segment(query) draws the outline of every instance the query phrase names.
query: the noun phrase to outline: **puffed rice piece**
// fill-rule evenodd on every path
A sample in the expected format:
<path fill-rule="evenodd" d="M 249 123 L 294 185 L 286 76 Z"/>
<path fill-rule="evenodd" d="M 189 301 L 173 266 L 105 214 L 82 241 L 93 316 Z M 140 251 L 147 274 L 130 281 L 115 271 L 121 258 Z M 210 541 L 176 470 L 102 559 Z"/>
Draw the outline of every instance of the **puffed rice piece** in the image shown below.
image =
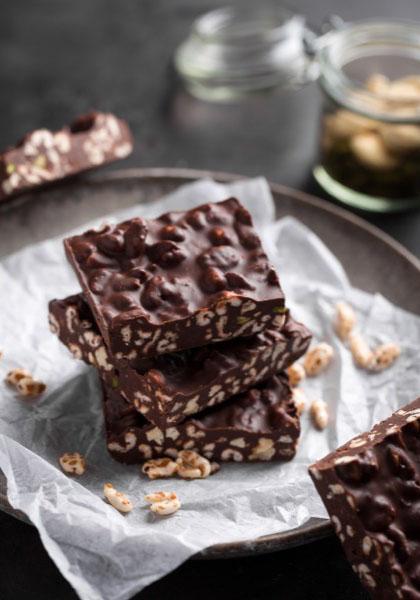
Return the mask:
<path fill-rule="evenodd" d="M 80 453 L 77 452 L 73 453 L 65 453 L 59 458 L 59 462 L 62 469 L 66 473 L 79 476 L 84 474 L 86 467 L 86 462 L 84 457 Z"/>
<path fill-rule="evenodd" d="M 32 396 L 36 396 L 41 394 L 46 390 L 46 385 L 40 381 L 34 380 L 31 374 L 26 370 L 19 367 L 8 372 L 5 381 L 16 388 L 20 395 L 25 397 Z"/>
<path fill-rule="evenodd" d="M 104 495 L 110 504 L 119 511 L 123 513 L 127 513 L 133 510 L 133 505 L 132 503 L 123 493 L 116 490 L 110 482 L 104 484 Z"/>
<path fill-rule="evenodd" d="M 8 384 L 16 387 L 20 380 L 24 378 L 30 378 L 32 377 L 30 373 L 25 369 L 21 368 L 17 368 L 8 372 L 6 376 L 5 380 Z"/>
<path fill-rule="evenodd" d="M 304 392 L 301 388 L 294 388 L 292 391 L 292 396 L 297 412 L 298 416 L 300 416 L 304 411 L 306 406 L 307 400 L 306 394 Z"/>
<path fill-rule="evenodd" d="M 16 388 L 20 395 L 24 397 L 37 396 L 43 393 L 46 389 L 46 384 L 40 381 L 35 380 L 31 377 L 24 377 L 20 379 L 16 385 Z"/>
<path fill-rule="evenodd" d="M 369 346 L 360 333 L 356 332 L 352 332 L 349 336 L 349 345 L 351 353 L 356 364 L 361 367 L 367 369 L 372 362 L 373 358 L 373 353 Z"/>
<path fill-rule="evenodd" d="M 308 351 L 304 359 L 304 367 L 307 375 L 311 377 L 316 376 L 327 368 L 332 360 L 334 355 L 334 350 L 329 344 L 322 342 Z"/>
<path fill-rule="evenodd" d="M 177 463 L 169 458 L 159 458 L 150 460 L 144 463 L 142 467 L 142 472 L 148 476 L 152 480 L 160 478 L 164 478 L 171 477 L 177 473 L 178 469 Z"/>
<path fill-rule="evenodd" d="M 177 497 L 173 499 L 165 499 L 161 501 L 152 503 L 150 506 L 150 510 L 156 514 L 161 516 L 165 516 L 173 514 L 179 510 L 182 505 Z"/>
<path fill-rule="evenodd" d="M 372 358 L 370 363 L 368 366 L 369 370 L 376 371 L 381 371 L 386 369 L 390 367 L 401 354 L 401 350 L 400 346 L 394 343 L 385 343 L 375 348 L 372 354 Z"/>
<path fill-rule="evenodd" d="M 352 307 L 348 304 L 344 302 L 338 302 L 336 305 L 336 314 L 335 329 L 338 335 L 343 341 L 347 340 L 349 335 L 356 323 L 356 316 L 354 311 Z"/>
<path fill-rule="evenodd" d="M 322 430 L 326 428 L 328 424 L 329 418 L 328 411 L 328 407 L 325 401 L 321 400 L 315 400 L 311 405 L 310 413 L 314 424 L 317 429 Z"/>
<path fill-rule="evenodd" d="M 179 476 L 185 479 L 196 479 L 208 477 L 211 473 L 211 465 L 208 459 L 198 454 L 197 452 L 188 450 L 179 451 L 177 458 L 178 472 Z"/>
<path fill-rule="evenodd" d="M 306 376 L 305 368 L 299 363 L 294 363 L 289 367 L 287 369 L 287 373 L 289 380 L 290 385 L 293 387 L 297 387 Z"/>
<path fill-rule="evenodd" d="M 156 491 L 158 492 L 153 492 L 144 496 L 145 501 L 151 504 L 165 500 L 173 500 L 177 499 L 177 494 L 174 492 Z"/>

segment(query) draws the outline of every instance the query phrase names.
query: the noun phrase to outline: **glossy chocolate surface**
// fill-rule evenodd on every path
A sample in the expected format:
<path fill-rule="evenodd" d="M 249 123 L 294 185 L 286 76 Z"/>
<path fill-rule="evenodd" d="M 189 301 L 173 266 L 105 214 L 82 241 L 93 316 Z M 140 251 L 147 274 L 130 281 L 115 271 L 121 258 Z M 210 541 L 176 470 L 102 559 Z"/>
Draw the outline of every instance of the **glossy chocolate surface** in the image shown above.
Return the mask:
<path fill-rule="evenodd" d="M 338 536 L 354 569 L 373 598 L 384 600 L 416 600 L 420 599 L 420 397 L 368 432 L 359 436 L 310 467 L 312 479 L 326 506 Z"/>
<path fill-rule="evenodd" d="M 189 211 L 168 213 L 154 220 L 135 218 L 115 226 L 106 226 L 99 231 L 92 230 L 65 240 L 67 255 L 78 276 L 85 295 L 107 344 L 117 358 L 131 361 L 131 365 L 137 358 L 179 350 L 242 335 L 253 335 L 269 324 L 280 324 L 284 307 L 284 297 L 276 274 L 264 253 L 248 212 L 236 199 L 231 198 L 220 203 L 206 204 Z"/>

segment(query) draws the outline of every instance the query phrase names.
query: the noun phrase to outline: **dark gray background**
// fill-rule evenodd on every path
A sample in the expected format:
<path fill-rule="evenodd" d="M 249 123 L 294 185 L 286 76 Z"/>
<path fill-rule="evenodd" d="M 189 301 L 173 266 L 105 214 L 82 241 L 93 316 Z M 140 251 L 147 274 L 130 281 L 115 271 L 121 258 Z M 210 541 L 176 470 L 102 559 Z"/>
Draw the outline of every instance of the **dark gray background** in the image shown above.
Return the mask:
<path fill-rule="evenodd" d="M 223 2 L 190 0 L 43 0 L 35 2 L 14 0 L 2 5 L 0 24 L 0 147 L 12 144 L 27 131 L 40 126 L 59 127 L 76 115 L 92 108 L 112 111 L 130 121 L 136 140 L 135 152 L 123 166 L 174 166 L 221 170 L 250 175 L 263 174 L 272 180 L 323 195 L 313 182 L 310 171 L 315 158 L 317 121 L 321 99 L 314 83 L 296 91 L 255 98 L 240 104 L 212 105 L 194 100 L 182 91 L 169 65 L 174 49 L 185 36 L 192 18 Z M 266 556 L 226 561 L 190 562 L 139 595 L 138 599 L 165 600 L 177 596 L 184 599 L 277 600 L 357 600 L 366 598 L 345 559 L 337 540 L 331 538 L 303 547 Z M 2 600 L 75 598 L 75 594 L 61 576 L 43 549 L 35 530 L 0 513 L 0 596 Z M 337 0 L 298 0 L 293 4 L 316 27 L 332 12 L 349 20 L 379 16 L 420 20 L 420 2 L 416 0 Z M 367 218 L 387 231 L 420 256 L 420 212 Z M 16 209 L 12 207 L 0 216 L 4 228 L 9 213 Z"/>

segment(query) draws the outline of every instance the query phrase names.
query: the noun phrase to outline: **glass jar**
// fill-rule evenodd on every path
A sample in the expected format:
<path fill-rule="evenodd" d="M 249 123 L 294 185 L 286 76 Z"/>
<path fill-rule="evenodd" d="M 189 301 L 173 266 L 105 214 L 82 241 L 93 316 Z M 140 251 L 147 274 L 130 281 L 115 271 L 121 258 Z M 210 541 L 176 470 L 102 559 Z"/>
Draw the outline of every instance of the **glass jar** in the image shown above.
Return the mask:
<path fill-rule="evenodd" d="M 321 118 L 319 152 L 313 172 L 316 180 L 330 195 L 343 202 L 359 209 L 381 212 L 399 211 L 420 205 L 420 24 L 408 22 L 368 21 L 344 24 L 340 17 L 330 17 L 318 33 L 309 28 L 303 16 L 294 13 L 278 4 L 276 0 L 243 1 L 208 13 L 194 22 L 189 36 L 176 51 L 175 65 L 187 88 L 193 95 L 201 99 L 216 101 L 236 100 L 256 92 L 299 87 L 318 78 L 323 94 L 323 108 Z"/>
<path fill-rule="evenodd" d="M 320 84 L 325 96 L 320 131 L 320 157 L 313 173 L 319 184 L 334 197 L 356 208 L 379 212 L 390 212 L 420 206 L 420 26 L 410 23 L 372 22 L 350 24 L 319 39 L 317 57 L 320 68 Z"/>
<path fill-rule="evenodd" d="M 175 67 L 192 95 L 204 100 L 217 101 L 229 101 L 244 97 L 252 93 L 299 85 L 304 81 L 312 77 L 311 70 L 316 66 L 305 51 L 306 37 L 311 34 L 305 26 L 305 18 L 280 5 L 276 0 L 242 0 L 229 6 L 211 11 L 194 21 L 188 37 L 177 50 L 175 56 Z"/>

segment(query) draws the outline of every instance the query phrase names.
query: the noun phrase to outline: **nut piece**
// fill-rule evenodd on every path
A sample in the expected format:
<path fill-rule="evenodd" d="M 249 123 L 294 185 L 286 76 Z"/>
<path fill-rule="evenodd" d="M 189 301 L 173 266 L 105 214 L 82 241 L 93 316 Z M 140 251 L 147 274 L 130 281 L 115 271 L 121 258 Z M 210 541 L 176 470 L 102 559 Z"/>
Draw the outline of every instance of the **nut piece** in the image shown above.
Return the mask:
<path fill-rule="evenodd" d="M 334 349 L 328 344 L 323 342 L 311 349 L 306 355 L 304 361 L 304 367 L 307 375 L 311 377 L 317 375 L 326 369 L 330 363 L 334 355 Z"/>
<path fill-rule="evenodd" d="M 150 479 L 154 479 L 170 477 L 176 474 L 178 469 L 177 463 L 169 458 L 160 458 L 156 459 L 150 460 L 144 463 L 142 467 L 142 472 L 147 475 Z"/>
<path fill-rule="evenodd" d="M 383 124 L 379 130 L 381 136 L 385 145 L 390 152 L 407 154 L 414 151 L 418 151 L 420 147 L 420 127 L 413 125 Z"/>
<path fill-rule="evenodd" d="M 372 132 L 364 132 L 353 136 L 350 141 L 350 147 L 356 159 L 365 167 L 379 171 L 392 169 L 398 166 L 398 160 L 388 151 L 379 134 Z"/>
<path fill-rule="evenodd" d="M 376 371 L 381 371 L 386 369 L 390 367 L 398 357 L 401 353 L 400 346 L 394 343 L 387 343 L 379 346 L 373 351 L 372 356 L 371 362 L 368 366 L 369 370 Z"/>
<path fill-rule="evenodd" d="M 336 306 L 336 316 L 335 329 L 338 335 L 343 341 L 347 340 L 350 333 L 356 323 L 356 316 L 352 307 L 348 304 L 344 302 L 338 302 Z"/>
<path fill-rule="evenodd" d="M 208 459 L 193 451 L 183 450 L 178 453 L 177 461 L 178 469 L 178 474 L 183 478 L 188 479 L 207 478 L 211 473 L 211 465 Z"/>
<path fill-rule="evenodd" d="M 369 368 L 369 365 L 372 364 L 373 358 L 373 353 L 369 347 L 367 343 L 358 332 L 351 332 L 349 336 L 349 342 L 350 350 L 352 354 L 354 360 L 357 365 L 363 368 Z"/>
<path fill-rule="evenodd" d="M 328 135 L 339 140 L 345 140 L 356 134 L 375 129 L 377 122 L 347 110 L 338 110 L 338 111 L 325 117 L 325 124 Z"/>
<path fill-rule="evenodd" d="M 388 78 L 384 75 L 379 73 L 375 73 L 370 75 L 365 84 L 366 89 L 371 92 L 375 94 L 381 95 L 385 95 L 388 91 L 389 86 L 390 82 Z"/>
<path fill-rule="evenodd" d="M 150 506 L 150 510 L 155 513 L 162 516 L 170 515 L 178 511 L 181 506 L 181 503 L 174 492 L 174 498 L 166 499 L 156 502 L 152 503 Z"/>
<path fill-rule="evenodd" d="M 32 396 L 37 396 L 43 393 L 46 389 L 46 385 L 42 382 L 32 379 L 32 377 L 24 377 L 16 384 L 16 388 L 20 395 L 25 397 Z"/>
<path fill-rule="evenodd" d="M 59 457 L 59 462 L 61 467 L 63 471 L 69 474 L 78 475 L 83 475 L 86 469 L 86 462 L 83 456 L 80 453 L 76 452 L 74 453 L 66 453 Z"/>
<path fill-rule="evenodd" d="M 5 380 L 9 385 L 16 386 L 21 379 L 26 378 L 31 378 L 31 374 L 26 370 L 21 368 L 17 368 L 8 372 L 6 377 Z"/>
<path fill-rule="evenodd" d="M 290 385 L 293 387 L 297 386 L 304 379 L 306 375 L 304 367 L 299 363 L 294 363 L 287 369 L 287 373 L 289 380 Z"/>
<path fill-rule="evenodd" d="M 158 492 L 153 492 L 144 496 L 145 501 L 152 504 L 158 502 L 160 502 L 164 500 L 173 500 L 177 499 L 177 496 L 175 492 L 171 492 L 157 491 Z"/>
<path fill-rule="evenodd" d="M 302 389 L 298 388 L 295 388 L 292 392 L 292 397 L 295 404 L 297 413 L 299 417 L 303 412 L 305 410 L 307 398 L 305 393 Z"/>
<path fill-rule="evenodd" d="M 396 101 L 400 103 L 418 101 L 419 97 L 418 81 L 412 77 L 407 77 L 394 80 L 389 82 L 387 90 L 383 90 L 387 100 Z"/>
<path fill-rule="evenodd" d="M 327 404 L 322 400 L 317 400 L 312 403 L 310 411 L 311 416 L 314 424 L 317 429 L 322 430 L 326 428 L 328 424 L 329 417 Z"/>
<path fill-rule="evenodd" d="M 133 509 L 133 505 L 129 499 L 121 492 L 119 492 L 115 489 L 111 483 L 104 483 L 104 495 L 110 504 L 119 511 L 123 513 L 129 512 Z"/>

